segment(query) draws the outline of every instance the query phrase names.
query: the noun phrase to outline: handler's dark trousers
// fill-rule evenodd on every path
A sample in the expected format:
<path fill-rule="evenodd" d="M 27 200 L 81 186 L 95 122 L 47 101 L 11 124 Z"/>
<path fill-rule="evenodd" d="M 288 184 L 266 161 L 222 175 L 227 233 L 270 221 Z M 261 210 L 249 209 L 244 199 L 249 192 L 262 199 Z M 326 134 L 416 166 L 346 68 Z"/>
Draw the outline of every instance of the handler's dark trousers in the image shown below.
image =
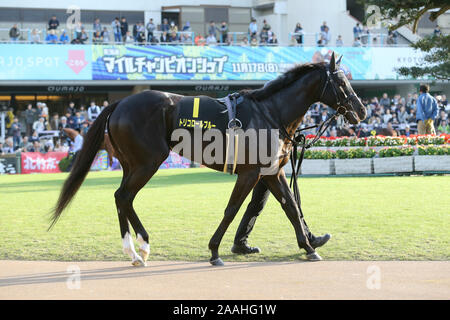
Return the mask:
<path fill-rule="evenodd" d="M 267 201 L 270 194 L 270 191 L 264 183 L 263 181 L 259 181 L 255 187 L 252 194 L 252 198 L 246 210 L 238 228 L 235 236 L 234 243 L 238 245 L 247 243 L 247 239 L 253 228 L 257 218 L 262 211 Z M 310 242 L 316 237 L 310 232 L 302 214 L 301 218 L 305 227 L 305 232 Z"/>

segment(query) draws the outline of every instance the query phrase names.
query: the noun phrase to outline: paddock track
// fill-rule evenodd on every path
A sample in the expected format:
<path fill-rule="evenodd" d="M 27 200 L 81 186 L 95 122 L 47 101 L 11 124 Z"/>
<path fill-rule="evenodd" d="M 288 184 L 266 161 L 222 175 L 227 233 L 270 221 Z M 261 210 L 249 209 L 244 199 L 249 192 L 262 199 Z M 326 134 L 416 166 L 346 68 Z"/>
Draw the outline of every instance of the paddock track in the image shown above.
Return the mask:
<path fill-rule="evenodd" d="M 237 299 L 448 299 L 450 295 L 450 261 L 328 261 L 312 263 L 299 261 L 295 262 L 253 262 L 249 263 L 237 262 L 227 263 L 225 267 L 211 267 L 208 262 L 150 261 L 147 268 L 137 268 L 129 266 L 127 262 L 62 262 L 40 261 L 0 261 L 0 299 Z M 67 283 L 69 276 L 68 267 L 79 266 L 81 273 L 80 289 L 69 289 Z M 367 282 L 373 270 L 374 265 L 380 272 L 380 289 L 368 289 Z"/>

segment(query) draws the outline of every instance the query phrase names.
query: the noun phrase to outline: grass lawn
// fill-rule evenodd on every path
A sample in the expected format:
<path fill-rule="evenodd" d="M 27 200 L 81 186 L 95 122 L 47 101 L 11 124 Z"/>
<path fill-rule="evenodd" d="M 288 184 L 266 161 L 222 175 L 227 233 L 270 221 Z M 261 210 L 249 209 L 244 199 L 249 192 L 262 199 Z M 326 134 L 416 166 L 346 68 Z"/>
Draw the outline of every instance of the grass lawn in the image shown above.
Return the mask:
<path fill-rule="evenodd" d="M 334 236 L 328 244 L 317 250 L 323 258 L 329 260 L 450 260 L 450 176 L 414 176 L 410 177 L 358 177 L 300 178 L 299 182 L 302 194 L 303 208 L 308 223 L 315 234 L 330 233 Z M 54 204 L 66 174 L 49 174 L 0 176 L 0 259 L 41 260 L 129 260 L 122 252 L 120 233 L 113 195 L 121 180 L 121 172 L 92 172 L 88 177 L 72 204 L 51 232 L 47 232 L 49 210 Z M 200 261 L 209 259 L 208 243 L 221 219 L 236 177 L 214 172 L 208 169 L 174 169 L 160 170 L 135 199 L 135 209 L 150 235 L 151 254 L 149 260 L 183 260 Z M 243 257 L 232 255 L 230 251 L 235 232 L 249 199 L 244 204 L 223 239 L 220 252 L 225 261 L 284 261 L 303 258 L 304 251 L 298 249 L 293 229 L 276 200 L 271 197 L 250 238 L 250 244 L 262 248 L 262 254 Z"/>

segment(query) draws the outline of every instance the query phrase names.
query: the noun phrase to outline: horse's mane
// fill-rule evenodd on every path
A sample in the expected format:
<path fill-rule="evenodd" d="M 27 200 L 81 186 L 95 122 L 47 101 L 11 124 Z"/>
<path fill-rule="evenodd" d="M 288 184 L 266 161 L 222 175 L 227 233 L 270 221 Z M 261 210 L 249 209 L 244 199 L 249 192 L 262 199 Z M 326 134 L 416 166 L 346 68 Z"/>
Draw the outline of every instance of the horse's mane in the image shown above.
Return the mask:
<path fill-rule="evenodd" d="M 248 89 L 241 90 L 240 93 L 241 95 L 249 97 L 256 100 L 262 100 L 272 96 L 272 95 L 291 84 L 307 73 L 313 70 L 324 69 L 326 65 L 323 61 L 318 63 L 306 63 L 297 65 L 292 68 L 281 75 L 277 78 L 267 83 L 264 87 L 257 89 L 252 90 Z"/>

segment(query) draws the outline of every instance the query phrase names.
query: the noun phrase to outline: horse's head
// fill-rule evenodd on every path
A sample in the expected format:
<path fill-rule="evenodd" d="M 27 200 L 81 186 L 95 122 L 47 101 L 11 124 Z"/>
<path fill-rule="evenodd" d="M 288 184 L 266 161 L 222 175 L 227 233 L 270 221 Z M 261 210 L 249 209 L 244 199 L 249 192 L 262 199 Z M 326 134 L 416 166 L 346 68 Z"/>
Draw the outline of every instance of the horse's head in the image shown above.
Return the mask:
<path fill-rule="evenodd" d="M 335 56 L 333 51 L 329 65 L 326 69 L 326 81 L 321 91 L 320 101 L 328 105 L 337 111 L 337 113 L 344 115 L 347 120 L 352 124 L 356 124 L 365 119 L 367 114 L 366 108 L 365 107 L 355 93 L 351 85 L 345 75 L 343 71 L 339 69 L 340 62 L 342 58 L 342 55 L 336 63 Z"/>

